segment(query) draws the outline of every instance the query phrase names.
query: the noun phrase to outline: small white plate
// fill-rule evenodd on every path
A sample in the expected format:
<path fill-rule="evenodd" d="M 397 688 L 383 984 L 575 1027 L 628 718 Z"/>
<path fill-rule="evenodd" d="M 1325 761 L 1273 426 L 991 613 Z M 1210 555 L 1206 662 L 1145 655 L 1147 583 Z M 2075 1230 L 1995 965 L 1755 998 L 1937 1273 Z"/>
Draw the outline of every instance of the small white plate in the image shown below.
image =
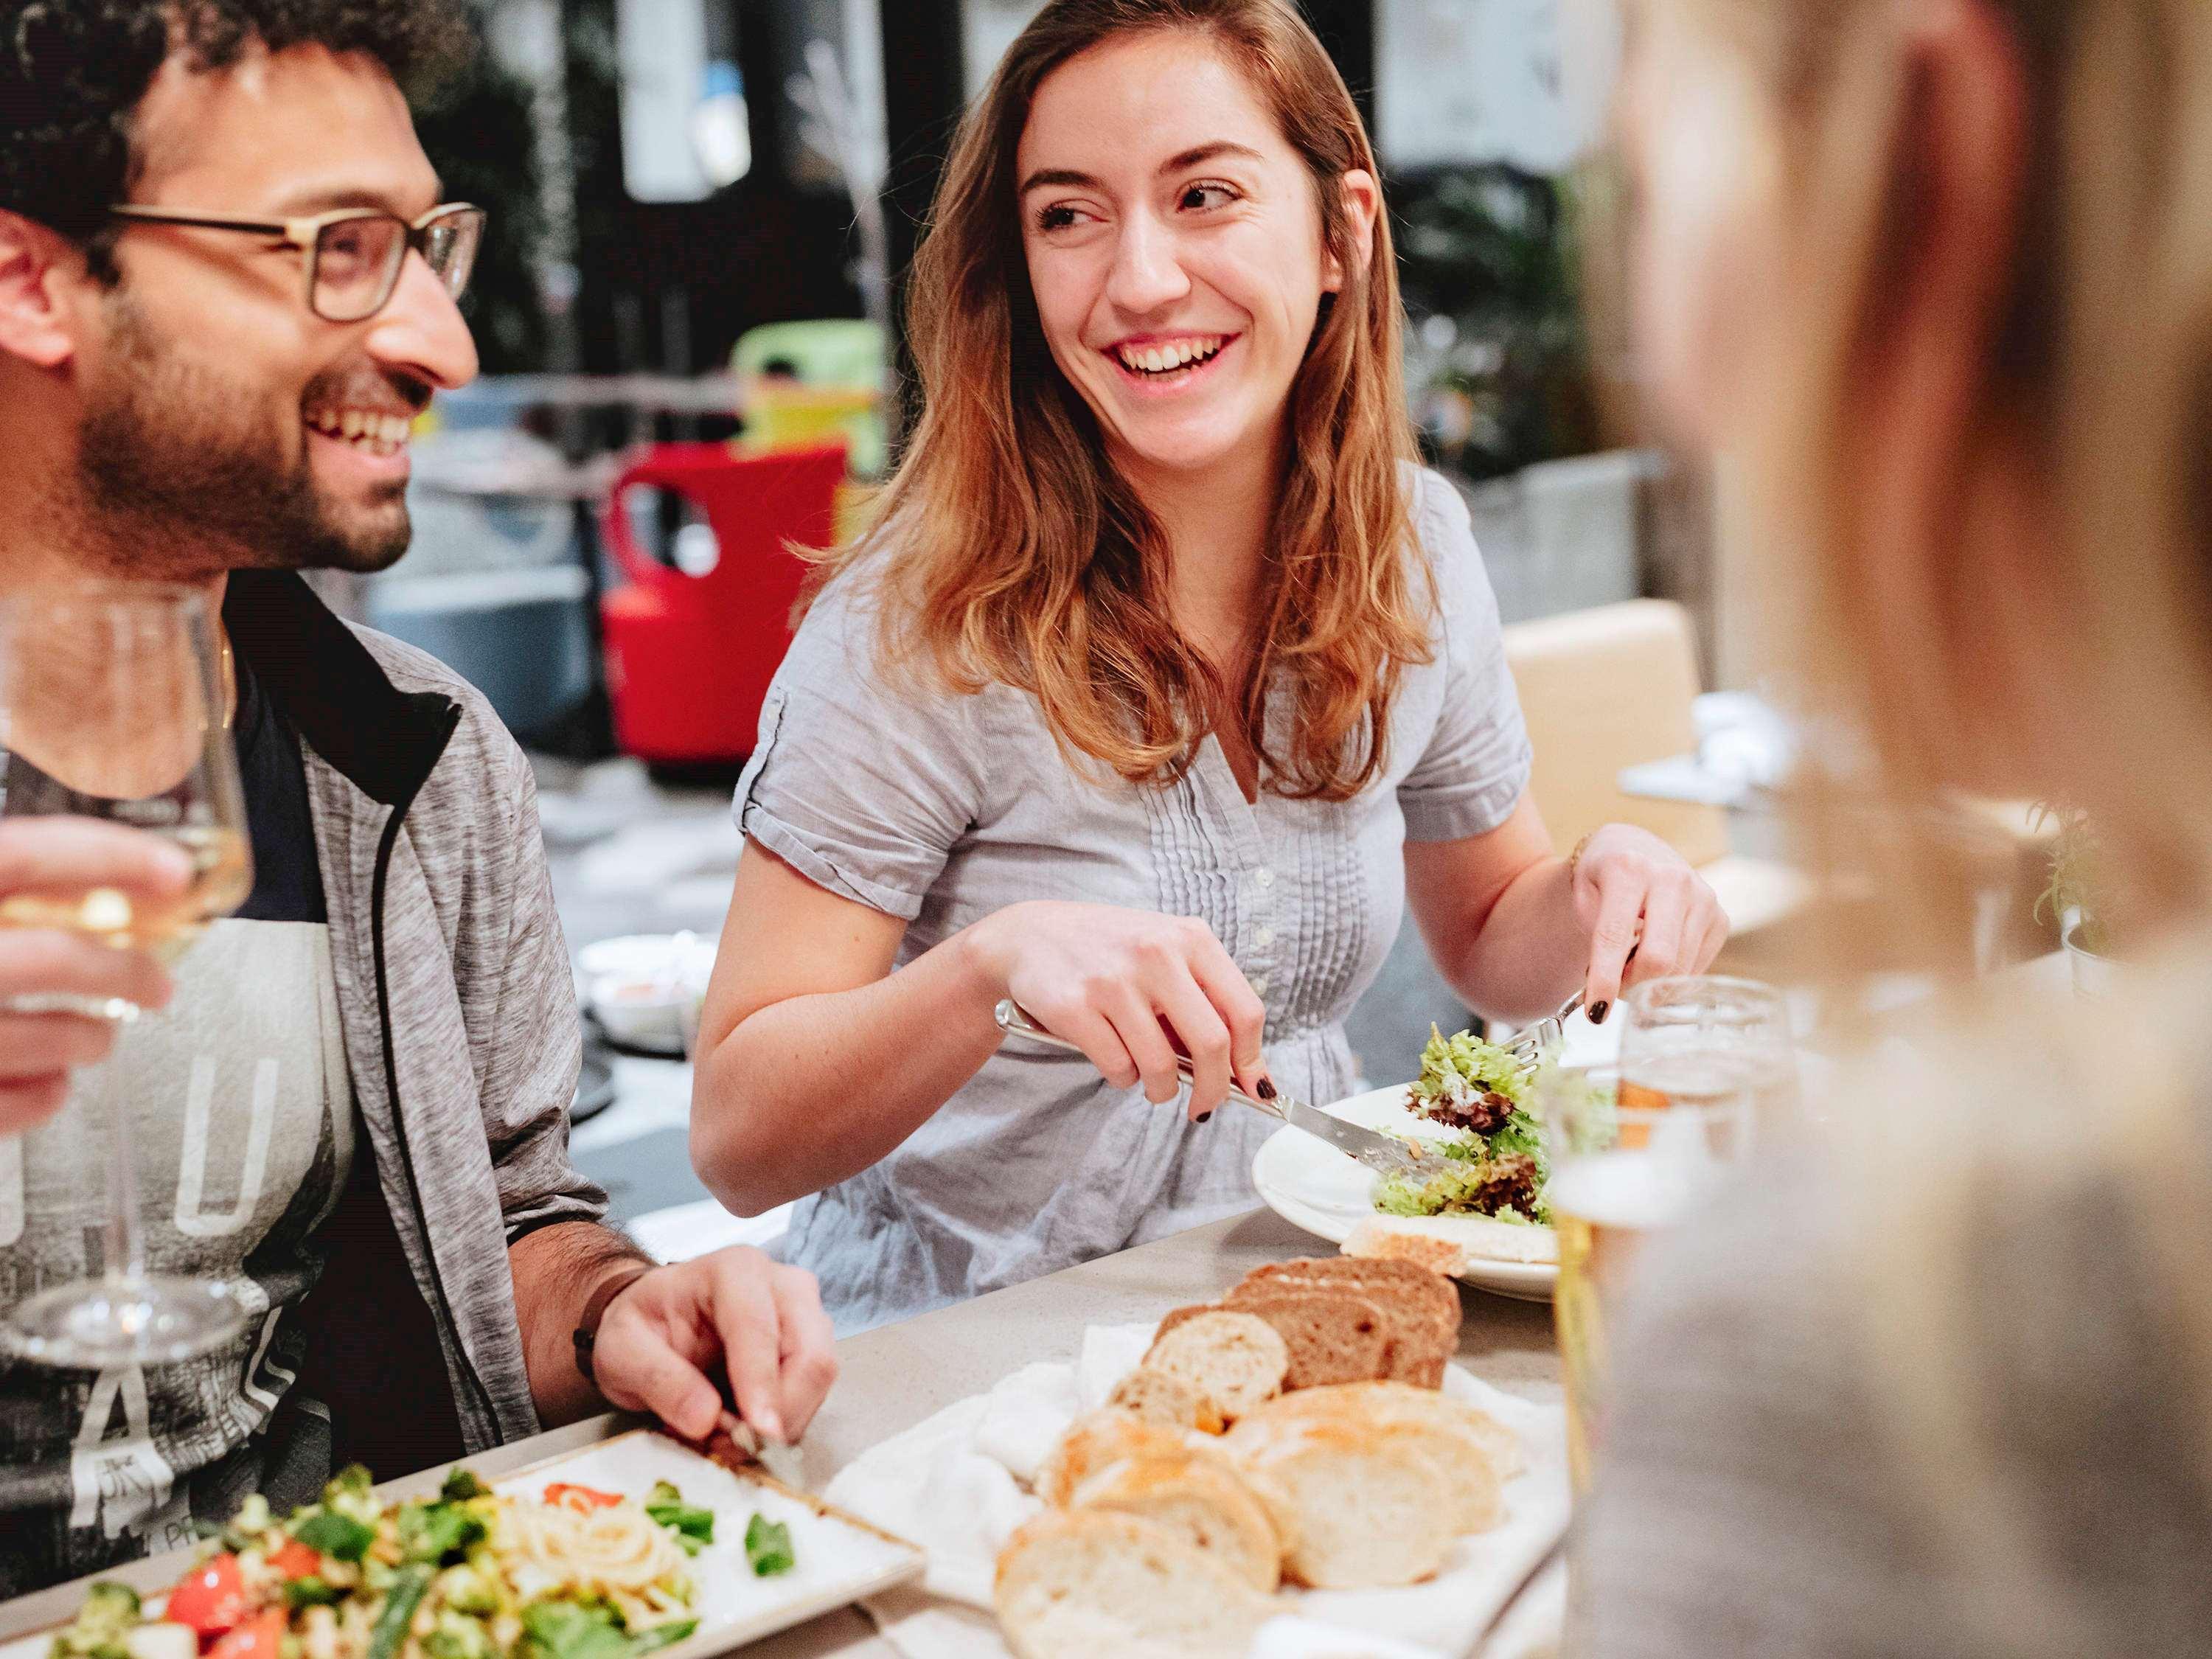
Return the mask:
<path fill-rule="evenodd" d="M 1375 1214 L 1371 1197 L 1377 1178 L 1368 1170 L 1305 1131 L 1285 1127 L 1266 1140 L 1254 1159 L 1253 1177 L 1260 1197 L 1275 1212 L 1300 1228 L 1340 1244 L 1360 1222 Z M 1483 1260 L 1475 1261 L 1456 1277 L 1477 1288 L 1518 1300 L 1549 1301 L 1559 1273 L 1555 1263 Z M 1364 1127 L 1427 1138 L 1437 1134 L 1439 1127 L 1415 1115 L 1405 1105 L 1407 1085 L 1400 1085 L 1354 1097 L 1325 1108 L 1333 1115 Z"/>

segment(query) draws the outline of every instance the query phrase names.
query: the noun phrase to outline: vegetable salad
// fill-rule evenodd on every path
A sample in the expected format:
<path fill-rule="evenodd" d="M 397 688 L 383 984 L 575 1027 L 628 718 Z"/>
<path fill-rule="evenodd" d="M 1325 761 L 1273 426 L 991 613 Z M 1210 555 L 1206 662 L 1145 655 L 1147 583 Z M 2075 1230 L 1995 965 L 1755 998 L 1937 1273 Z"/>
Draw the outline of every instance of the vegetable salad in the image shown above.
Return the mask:
<path fill-rule="evenodd" d="M 250 1498 L 152 1614 L 129 1588 L 110 1582 L 94 1585 L 76 1620 L 55 1636 L 51 1659 L 636 1659 L 686 1638 L 697 1628 L 690 1559 L 714 1540 L 715 1513 L 685 1503 L 675 1486 L 659 1483 L 644 1503 L 569 1483 L 549 1486 L 539 1501 L 500 1497 L 464 1468 L 455 1468 L 433 1499 L 380 1503 L 367 1471 L 355 1467 L 331 1480 L 318 1502 L 278 1521 L 262 1498 Z M 756 1514 L 745 1535 L 747 1560 L 760 1577 L 789 1571 L 796 1565 L 787 1529 Z"/>
<path fill-rule="evenodd" d="M 1425 1179 L 1395 1176 L 1379 1182 L 1373 1202 L 1378 1212 L 1397 1215 L 1477 1214 L 1504 1221 L 1547 1225 L 1550 1218 L 1543 1192 L 1547 1172 L 1541 1134 L 1529 1109 L 1532 1082 L 1511 1052 L 1462 1031 L 1447 1039 L 1434 1027 L 1423 1053 L 1419 1077 L 1409 1090 L 1407 1105 L 1417 1115 L 1464 1133 L 1428 1145 L 1448 1165 Z"/>

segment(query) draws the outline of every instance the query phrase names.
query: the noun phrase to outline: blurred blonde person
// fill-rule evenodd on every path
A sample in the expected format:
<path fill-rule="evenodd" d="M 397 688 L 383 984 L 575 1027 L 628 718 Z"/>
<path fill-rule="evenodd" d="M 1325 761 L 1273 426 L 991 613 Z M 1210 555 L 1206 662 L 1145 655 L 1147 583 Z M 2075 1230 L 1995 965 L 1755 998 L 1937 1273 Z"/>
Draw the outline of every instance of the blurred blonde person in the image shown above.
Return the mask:
<path fill-rule="evenodd" d="M 1242 1110 L 1206 1127 L 1230 1084 L 1330 1100 L 1356 1080 L 1341 1020 L 1375 976 L 1409 907 L 1445 975 L 1474 1007 L 1525 1018 L 1584 988 L 1598 1016 L 1629 978 L 1709 963 L 1727 932 L 1713 895 L 1663 842 L 1616 825 L 1561 860 L 1525 792 L 1529 755 L 1490 591 L 1459 495 L 1416 465 L 1401 373 L 1401 303 L 1371 147 L 1340 76 L 1287 0 L 1055 0 L 1017 40 L 957 142 L 915 277 L 911 323 L 927 409 L 872 534 L 839 556 L 770 694 L 738 808 L 748 840 L 704 1026 L 692 1152 L 710 1188 L 747 1213 L 805 1194 L 789 1254 L 816 1270 L 845 1329 L 915 1313 L 1249 1207 L 1249 1161 L 1269 1124 Z M 1012 996 L 1089 1057 L 1000 1049 L 993 1006 Z M 1182 1112 L 1172 1041 L 1196 1063 Z"/>
<path fill-rule="evenodd" d="M 1582 1651 L 1593 1656 L 2039 1656 L 2212 1652 L 2212 473 L 2206 466 L 2212 407 L 2212 9 L 2192 0 L 1632 0 L 1620 131 L 1632 181 L 1633 301 L 1649 384 L 1677 438 L 1725 457 L 1778 641 L 1825 707 L 1874 738 L 1893 828 L 1945 786 L 2081 803 L 2134 896 L 2140 979 L 2117 1003 L 2023 1008 L 2017 988 L 1958 988 L 1949 1035 L 1866 1071 L 1837 1100 L 1837 1144 L 1772 1169 L 1655 1267 L 1619 1351 L 1619 1401 L 1581 1550 Z M 1945 908 L 1920 851 L 1883 871 L 1887 946 Z M 1864 811 L 1830 799 L 1810 815 L 1811 847 L 1838 863 Z"/>

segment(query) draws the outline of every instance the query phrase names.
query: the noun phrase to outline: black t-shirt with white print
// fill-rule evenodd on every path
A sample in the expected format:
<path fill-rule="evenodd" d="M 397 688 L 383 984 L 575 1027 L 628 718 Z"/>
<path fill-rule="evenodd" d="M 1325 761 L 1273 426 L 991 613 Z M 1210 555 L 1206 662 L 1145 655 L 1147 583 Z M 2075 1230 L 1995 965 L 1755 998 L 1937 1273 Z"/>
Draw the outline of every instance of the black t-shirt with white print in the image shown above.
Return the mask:
<path fill-rule="evenodd" d="M 331 1252 L 341 1277 L 374 1294 L 381 1353 L 410 1345 L 438 1371 L 435 1400 L 405 1399 L 416 1420 L 451 1413 L 433 1326 L 400 1257 L 349 1086 L 303 758 L 296 730 L 242 661 L 235 731 L 257 874 L 253 892 L 235 917 L 216 923 L 177 965 L 172 1007 L 131 1027 L 109 1062 L 80 1074 L 62 1114 L 25 1136 L 0 1139 L 0 1304 L 100 1272 L 100 1158 L 111 1109 L 130 1114 L 149 1267 L 244 1283 L 253 1316 L 239 1339 L 214 1353 L 179 1364 L 65 1371 L 0 1362 L 0 1598 L 191 1543 L 196 1522 L 227 1519 L 249 1492 L 264 1491 L 280 1509 L 310 1498 L 331 1469 L 333 1431 L 318 1383 L 325 1352 L 306 1304 Z"/>

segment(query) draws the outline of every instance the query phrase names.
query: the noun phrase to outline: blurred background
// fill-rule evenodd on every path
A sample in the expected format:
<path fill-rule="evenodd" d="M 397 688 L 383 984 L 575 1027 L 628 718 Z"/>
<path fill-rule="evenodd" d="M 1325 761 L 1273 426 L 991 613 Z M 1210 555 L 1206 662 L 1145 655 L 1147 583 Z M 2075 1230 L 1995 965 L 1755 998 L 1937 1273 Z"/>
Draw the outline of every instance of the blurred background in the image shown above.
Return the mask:
<path fill-rule="evenodd" d="M 475 0 L 486 49 L 474 76 L 420 114 L 424 140 L 453 195 L 491 208 L 493 232 L 470 303 L 487 374 L 440 402 L 418 434 L 415 548 L 394 570 L 333 595 L 353 615 L 434 652 L 483 688 L 538 761 L 548 848 L 595 1041 L 578 1112 L 577 1152 L 650 1248 L 674 1255 L 778 1231 L 721 1216 L 689 1173 L 684 1031 L 722 924 L 739 844 L 729 805 L 802 572 L 786 543 L 823 544 L 853 518 L 895 448 L 903 408 L 897 293 L 955 122 L 1037 4 L 1032 0 Z M 1802 898 L 1767 841 L 1762 803 L 1788 762 L 1788 728 L 1739 678 L 1740 631 L 1713 560 L 1709 482 L 1628 442 L 1605 415 L 1625 404 L 1622 360 L 1597 337 L 1582 283 L 1604 270 L 1604 172 L 1575 163 L 1596 129 L 1573 70 L 1597 53 L 1575 0 L 1304 0 L 1376 131 L 1403 265 L 1411 409 L 1431 459 L 1466 495 L 1503 613 L 1540 757 L 1534 788 L 1563 850 L 1600 821 L 1642 822 L 1686 849 L 1721 890 L 1739 931 L 1738 968 Z M 1429 1025 L 1468 1023 L 1408 931 L 1351 1031 L 1373 1081 L 1408 1075 Z M 2010 898 L 1993 902 L 1990 951 L 2018 918 Z"/>

